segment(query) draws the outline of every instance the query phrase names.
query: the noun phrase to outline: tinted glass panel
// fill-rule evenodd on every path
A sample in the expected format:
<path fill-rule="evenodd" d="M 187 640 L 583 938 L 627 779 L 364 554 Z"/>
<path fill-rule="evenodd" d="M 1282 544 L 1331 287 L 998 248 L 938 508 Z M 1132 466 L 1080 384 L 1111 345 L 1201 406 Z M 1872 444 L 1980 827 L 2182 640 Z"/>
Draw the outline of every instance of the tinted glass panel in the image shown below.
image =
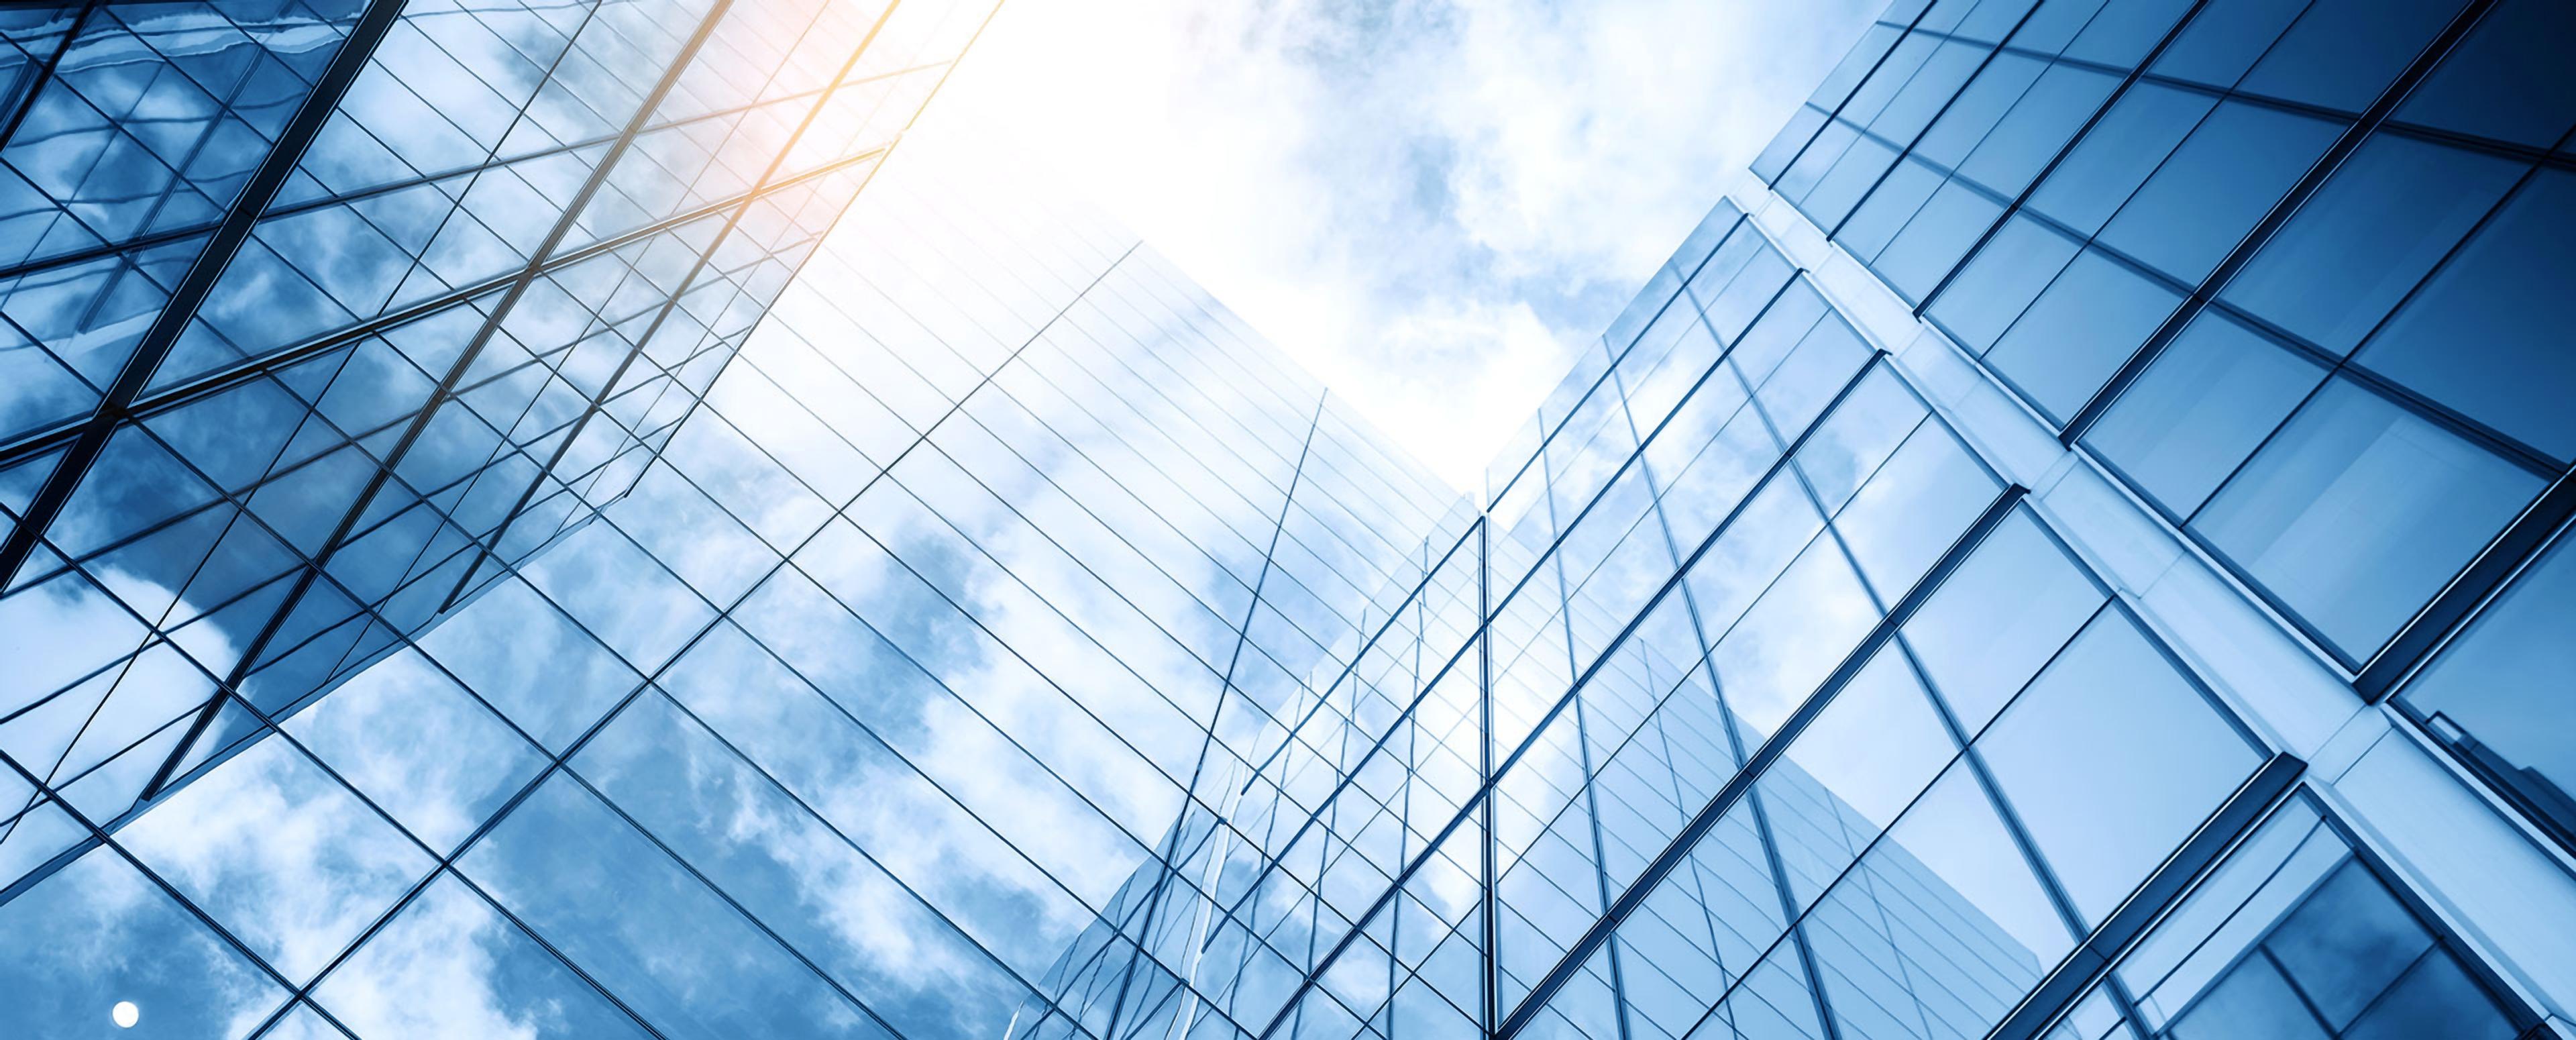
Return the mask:
<path fill-rule="evenodd" d="M 2571 833 L 2576 833 L 2576 803 L 2567 792 L 2576 791 L 2576 731 L 2566 677 L 2576 674 L 2576 641 L 2565 638 L 2565 621 L 2576 616 L 2576 551 L 2564 539 L 2521 576 L 2401 694 L 2403 703 L 2419 716 L 2431 719 L 2431 731 Z"/>
<path fill-rule="evenodd" d="M 2537 477 L 2349 381 L 2331 380 L 2211 501 L 2190 526 L 2317 630 L 2348 659 L 2367 659 L 2506 523 L 2541 486 Z"/>
<path fill-rule="evenodd" d="M 2567 350 L 2567 330 L 2576 323 L 2576 300 L 2565 289 L 2576 282 L 2576 176 L 2555 170 L 2539 173 L 2478 233 L 2356 357 L 2357 361 L 2560 461 L 2576 458 L 2576 415 L 2564 405 L 2576 388 L 2576 351 Z"/>

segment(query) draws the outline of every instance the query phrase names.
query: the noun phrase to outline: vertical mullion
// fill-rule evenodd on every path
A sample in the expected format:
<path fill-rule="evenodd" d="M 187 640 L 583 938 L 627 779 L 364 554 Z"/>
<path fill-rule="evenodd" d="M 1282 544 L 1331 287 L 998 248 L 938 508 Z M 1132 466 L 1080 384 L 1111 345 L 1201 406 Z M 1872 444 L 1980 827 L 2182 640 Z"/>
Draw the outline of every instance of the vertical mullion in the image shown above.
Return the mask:
<path fill-rule="evenodd" d="M 540 272 L 660 104 L 676 84 L 731 7 L 731 0 L 716 0 L 650 92 L 643 98 L 615 144 L 611 145 L 492 312 L 458 356 L 343 515 L 334 530 L 294 580 L 294 584 L 256 636 L 248 642 L 240 660 L 221 686 L 227 689 L 239 687 L 328 564 L 336 549 L 344 543 L 413 444 L 423 435 L 441 403 L 452 398 L 462 380 L 500 324 Z M 142 798 L 157 797 L 214 719 L 223 701 L 220 693 L 206 702 L 193 724 L 142 790 Z M 245 238 L 260 207 L 239 207 L 228 220 L 227 228 L 238 218 Z M 398 0 L 374 0 L 370 15 L 380 6 L 387 9 L 384 26 L 377 29 L 378 38 L 389 29 Z M 314 133 L 330 112 L 327 107 L 314 117 Z M 347 77 L 353 81 L 364 59 L 352 64 Z M 280 182 L 292 164 L 279 171 Z"/>
<path fill-rule="evenodd" d="M 278 138 L 247 181 L 134 348 L 91 416 L 85 421 L 0 548 L 0 585 L 9 581 L 31 556 L 39 539 L 65 505 L 162 362 L 168 357 L 225 268 L 247 241 L 259 217 L 279 192 L 399 15 L 404 0 L 370 0 Z M 67 38 L 57 57 L 75 43 Z"/>

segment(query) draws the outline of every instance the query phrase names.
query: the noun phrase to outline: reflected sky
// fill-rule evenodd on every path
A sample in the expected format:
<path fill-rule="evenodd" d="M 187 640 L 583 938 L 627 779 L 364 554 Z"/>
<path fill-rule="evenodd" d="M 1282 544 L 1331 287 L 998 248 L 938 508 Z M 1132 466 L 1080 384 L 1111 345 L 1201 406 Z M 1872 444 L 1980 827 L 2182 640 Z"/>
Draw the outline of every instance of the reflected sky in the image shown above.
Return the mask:
<path fill-rule="evenodd" d="M 0 147 L 0 168 L 49 194 L 22 217 L 94 236 L 0 271 L 11 385 L 1 436 L 10 582 L 1 605 L 0 800 L 0 940 L 0 1032 L 95 1035 L 131 1000 L 144 1032 L 234 1036 L 1324 1036 L 1477 1030 L 1548 1037 L 1695 1029 L 1982 1036 L 2122 907 L 2178 893 L 2175 853 L 2294 769 L 2246 724 L 2243 650 L 2176 627 L 2172 589 L 2197 579 L 2349 679 L 2378 653 L 2444 654 L 2397 703 L 2518 802 L 2556 806 L 2526 742 L 2479 737 L 2540 709 L 2463 687 L 2535 668 L 2521 651 L 2561 572 L 2484 553 L 2541 551 L 2557 446 L 2523 395 L 2424 361 L 2417 333 L 2449 309 L 2516 309 L 2507 271 L 2549 271 L 2560 180 L 2504 172 L 2442 216 L 2350 266 L 2261 264 L 2243 230 L 2322 145 L 2405 130 L 2333 123 L 2398 29 L 2378 25 L 2341 72 L 2314 66 L 2300 29 L 2216 97 L 2155 83 L 2106 102 L 2134 141 L 2067 128 L 2068 164 L 1976 163 L 1959 119 L 2007 120 L 2048 60 L 1986 61 L 2007 32 L 2092 67 L 2142 61 L 2144 24 L 1988 0 L 1897 8 L 1755 170 L 1853 255 L 1956 333 L 1974 398 L 1856 327 L 1770 235 L 1797 215 L 1717 205 L 1486 468 L 1490 511 L 1446 486 L 1135 235 L 1010 169 L 881 152 L 982 21 L 978 7 L 614 3 L 405 11 L 379 46 L 333 58 L 341 11 L 97 13 L 15 106 L 61 115 L 122 71 L 170 99 L 224 75 L 351 83 L 339 113 L 307 112 L 314 143 L 259 160 L 254 218 L 206 226 L 242 170 L 177 170 L 156 226 L 121 211 L 111 174 L 63 176 L 82 141 L 32 119 Z M 2413 945 L 2358 966 L 2409 1009 L 2478 990 L 2438 949 L 2363 867 L 2336 867 L 2326 901 Z M 2094 505 L 2199 546 L 2173 586 L 2096 574 Z M 2341 987 L 2316 1013 L 2340 1031 L 2382 990 L 2331 982 L 2324 910 L 2282 918 L 2275 982 Z M 2240 421 L 2181 431 L 2214 350 L 2295 361 Z M 2059 460 L 2026 491 L 1987 462 L 1996 414 L 2108 464 Z M 2277 297 L 2310 276 L 2399 281 L 2369 319 L 2281 310 Z M 2051 178 L 1939 260 L 1974 214 L 1946 178 L 2030 178 Z M 304 88 L 239 92 L 192 124 L 212 135 L 293 109 Z M 2299 210 L 2279 242 L 2374 241 L 2341 201 Z M 182 314 L 86 265 L 107 257 L 127 279 L 196 270 Z M 2407 148 L 2305 178 L 2366 197 Z M 2237 300 L 2200 281 L 2243 266 L 2281 284 Z M 35 16 L 17 54 L 63 45 L 73 26 Z M 1957 167 L 1893 174 L 1897 137 Z M 2212 980 L 2231 1008 L 2274 976 Z M 105 137 L 177 133 L 136 115 Z M 2085 490 L 2134 477 L 2150 502 Z"/>

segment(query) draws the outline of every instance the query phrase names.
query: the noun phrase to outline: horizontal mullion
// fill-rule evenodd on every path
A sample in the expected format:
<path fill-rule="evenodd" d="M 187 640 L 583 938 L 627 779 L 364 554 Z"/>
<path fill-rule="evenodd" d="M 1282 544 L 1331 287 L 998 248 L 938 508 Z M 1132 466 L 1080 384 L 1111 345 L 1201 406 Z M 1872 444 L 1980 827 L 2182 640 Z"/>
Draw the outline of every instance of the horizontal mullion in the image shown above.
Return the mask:
<path fill-rule="evenodd" d="M 487 293 L 503 290 L 519 280 L 525 271 L 511 271 L 321 336 L 152 393 L 121 409 L 120 420 L 143 417 L 283 369 L 333 349 Z M 537 274 L 559 270 L 778 191 L 880 156 L 884 148 L 841 158 L 785 180 L 714 202 L 590 245 L 548 257 L 538 267 Z M 0 468 L 59 448 L 77 437 L 81 423 L 74 423 L 0 448 Z"/>

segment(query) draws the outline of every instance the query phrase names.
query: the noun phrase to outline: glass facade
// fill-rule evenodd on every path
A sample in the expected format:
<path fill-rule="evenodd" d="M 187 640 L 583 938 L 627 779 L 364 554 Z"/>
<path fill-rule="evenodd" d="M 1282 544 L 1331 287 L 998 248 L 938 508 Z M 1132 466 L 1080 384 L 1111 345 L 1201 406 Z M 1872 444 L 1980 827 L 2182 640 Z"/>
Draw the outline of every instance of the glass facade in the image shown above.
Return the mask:
<path fill-rule="evenodd" d="M 1077 205 L 925 151 L 877 166 L 987 9 L 424 5 L 108 4 L 4 12 L 0 411 L 0 650 L 0 1035 L 1215 1038 L 2576 1038 L 2576 564 L 2565 286 L 2576 285 L 2576 20 L 2553 0 L 1899 0 L 1497 455 L 1476 499 L 1440 485 L 1148 247 Z"/>

